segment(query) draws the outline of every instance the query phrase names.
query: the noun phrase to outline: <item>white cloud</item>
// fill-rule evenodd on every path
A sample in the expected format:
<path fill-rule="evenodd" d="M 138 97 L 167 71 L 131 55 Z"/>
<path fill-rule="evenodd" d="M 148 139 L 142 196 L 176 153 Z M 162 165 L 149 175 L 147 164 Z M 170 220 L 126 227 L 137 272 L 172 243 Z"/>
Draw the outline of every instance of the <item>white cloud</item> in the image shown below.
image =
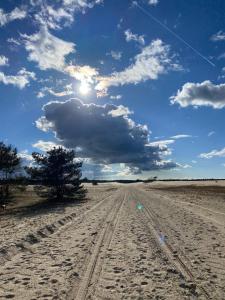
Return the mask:
<path fill-rule="evenodd" d="M 62 145 L 60 145 L 50 141 L 46 141 L 40 140 L 36 142 L 37 143 L 32 144 L 32 148 L 33 147 L 45 152 L 46 151 L 48 151 L 55 147 L 60 146 Z"/>
<path fill-rule="evenodd" d="M 6 85 L 8 85 L 10 84 L 15 86 L 21 89 L 25 88 L 30 82 L 30 80 L 34 80 L 36 79 L 35 74 L 34 72 L 30 72 L 23 68 L 15 75 L 6 75 L 5 73 L 1 72 L 0 73 L 0 82 L 1 82 Z"/>
<path fill-rule="evenodd" d="M 208 133 L 208 137 L 210 137 L 215 134 L 215 131 L 211 131 Z"/>
<path fill-rule="evenodd" d="M 179 139 L 185 138 L 189 138 L 193 137 L 190 135 L 184 134 L 181 134 L 173 136 L 170 138 L 175 139 Z"/>
<path fill-rule="evenodd" d="M 114 109 L 108 112 L 108 115 L 111 115 L 113 117 L 124 116 L 128 116 L 128 115 L 133 113 L 134 112 L 130 111 L 128 107 L 124 107 L 123 105 L 120 105 L 118 106 Z"/>
<path fill-rule="evenodd" d="M 87 65 L 83 66 L 76 66 L 72 65 L 65 68 L 65 72 L 66 72 L 72 77 L 81 82 L 81 87 L 85 87 L 86 90 L 90 90 L 90 85 L 94 84 L 96 80 L 96 76 L 99 74 L 97 69 L 91 67 Z"/>
<path fill-rule="evenodd" d="M 171 139 L 167 139 L 169 140 L 161 140 L 153 142 L 148 143 L 146 146 L 154 147 L 158 147 L 161 152 L 161 155 L 166 156 L 171 155 L 172 153 L 172 149 L 166 146 L 173 144 L 174 142 L 175 144 L 175 140 Z"/>
<path fill-rule="evenodd" d="M 44 98 L 46 95 L 43 87 L 37 94 L 37 98 Z"/>
<path fill-rule="evenodd" d="M 44 0 L 31 0 L 31 4 L 36 7 L 37 12 L 35 15 L 35 19 L 42 25 L 46 26 L 51 29 L 60 29 L 64 26 L 69 26 L 74 21 L 74 17 L 75 13 L 80 12 L 85 13 L 87 9 L 91 9 L 96 5 L 103 2 L 100 0 L 68 0 L 52 1 Z"/>
<path fill-rule="evenodd" d="M 39 32 L 29 36 L 30 35 L 23 34 L 22 36 L 24 39 L 26 49 L 29 53 L 28 60 L 37 62 L 40 69 L 42 70 L 51 69 L 55 69 L 60 71 L 64 70 L 66 64 L 65 59 L 67 55 L 74 52 L 75 45 L 74 43 L 65 41 L 56 37 L 50 33 L 46 27 L 42 26 Z"/>
<path fill-rule="evenodd" d="M 112 95 L 111 94 L 110 99 L 114 100 L 118 100 L 122 98 L 122 95 Z"/>
<path fill-rule="evenodd" d="M 118 60 L 120 60 L 122 57 L 122 52 L 114 51 L 110 51 L 112 52 L 108 53 L 108 55 L 111 55 L 113 59 Z"/>
<path fill-rule="evenodd" d="M 121 18 L 118 23 L 117 26 L 118 29 L 121 29 L 122 28 L 123 18 Z"/>
<path fill-rule="evenodd" d="M 26 161 L 33 161 L 33 158 L 31 154 L 29 154 L 28 150 L 25 150 L 21 151 L 19 154 L 18 152 L 18 156 L 22 159 Z"/>
<path fill-rule="evenodd" d="M 200 158 L 209 159 L 213 158 L 214 157 L 224 157 L 225 155 L 225 148 L 221 149 L 223 150 L 212 150 L 211 152 L 207 153 L 203 153 L 199 155 Z"/>
<path fill-rule="evenodd" d="M 9 38 L 8 37 L 7 42 L 13 44 L 17 46 L 21 45 L 20 41 L 13 38 Z"/>
<path fill-rule="evenodd" d="M 129 28 L 128 30 L 127 30 L 124 32 L 125 36 L 125 38 L 127 42 L 134 41 L 138 42 L 139 44 L 143 46 L 144 44 L 145 46 L 145 42 L 144 35 L 141 35 L 133 34 Z"/>
<path fill-rule="evenodd" d="M 50 94 L 55 96 L 56 97 L 61 97 L 68 96 L 74 94 L 74 90 L 72 88 L 72 84 L 70 84 L 66 86 L 64 91 L 58 92 L 54 91 L 53 89 L 49 89 L 49 92 Z"/>
<path fill-rule="evenodd" d="M 2 9 L 0 9 L 0 26 L 3 26 L 10 22 L 11 22 L 18 19 L 24 19 L 26 17 L 27 13 L 24 9 L 18 8 L 17 7 L 14 9 L 9 13 L 4 12 L 4 10 Z"/>
<path fill-rule="evenodd" d="M 178 171 L 182 171 L 180 170 L 185 169 L 191 168 L 194 167 L 188 164 L 185 164 L 177 163 L 177 168 L 174 170 Z"/>
<path fill-rule="evenodd" d="M 127 164 L 121 163 L 120 165 L 120 169 L 117 173 L 116 176 L 119 177 L 124 177 L 126 178 L 127 176 L 140 174 L 140 170 L 136 167 L 132 167 L 125 165 Z"/>
<path fill-rule="evenodd" d="M 184 164 L 183 166 L 182 164 L 182 168 L 187 169 L 188 168 L 192 168 L 192 166 L 188 164 Z"/>
<path fill-rule="evenodd" d="M 128 84 L 137 84 L 144 81 L 149 80 L 156 80 L 159 76 L 159 75 L 167 73 L 170 70 L 181 70 L 180 66 L 176 63 L 173 62 L 173 58 L 170 57 L 170 47 L 158 39 L 153 41 L 147 46 L 142 49 L 141 53 L 135 56 L 134 63 L 121 72 L 114 72 L 109 76 L 101 77 L 97 77 L 98 83 L 95 88 L 98 92 L 105 94 L 110 86 L 118 86 Z"/>
<path fill-rule="evenodd" d="M 214 84 L 210 81 L 205 81 L 201 83 L 189 83 L 184 84 L 181 90 L 178 90 L 177 94 L 174 96 L 170 97 L 172 105 L 176 103 L 180 105 L 181 107 L 194 106 L 198 107 L 199 106 L 210 106 L 216 109 L 222 109 L 225 105 L 225 84 L 220 84 L 218 85 Z"/>
<path fill-rule="evenodd" d="M 159 0 L 148 0 L 149 5 L 157 5 L 159 2 Z"/>
<path fill-rule="evenodd" d="M 40 117 L 36 122 L 35 120 L 36 127 L 40 129 L 44 132 L 48 132 L 49 131 L 53 128 L 54 124 L 46 120 L 46 118 L 42 116 L 43 117 Z"/>
<path fill-rule="evenodd" d="M 2 55 L 1 57 L 0 55 L 0 66 L 4 66 L 8 65 L 8 58 Z"/>
<path fill-rule="evenodd" d="M 66 72 L 72 77 L 79 81 L 84 81 L 91 84 L 94 83 L 94 78 L 98 75 L 98 71 L 94 68 L 91 67 L 87 65 L 81 66 L 76 66 L 72 65 L 65 68 L 65 72 Z"/>
<path fill-rule="evenodd" d="M 175 141 L 171 139 L 167 140 L 163 140 L 152 142 L 147 145 L 155 147 L 159 147 L 161 148 L 166 146 L 170 144 L 173 144 Z"/>
<path fill-rule="evenodd" d="M 73 13 L 69 11 L 62 7 L 60 7 L 57 9 L 56 10 L 53 6 L 47 5 L 43 7 L 42 7 L 41 11 L 37 14 L 36 13 L 35 18 L 41 25 L 49 27 L 51 29 L 61 29 L 61 24 L 60 26 L 61 21 L 66 20 L 67 24 L 68 24 L 72 23 L 74 19 L 73 17 Z"/>
<path fill-rule="evenodd" d="M 225 39 L 225 32 L 224 32 L 221 30 L 219 31 L 213 35 L 211 36 L 211 40 L 215 42 L 220 41 L 224 41 Z"/>
<path fill-rule="evenodd" d="M 49 87 L 45 87 L 41 88 L 42 89 L 38 92 L 37 97 L 38 98 L 42 98 L 46 96 L 48 94 L 50 94 L 56 97 L 61 97 L 68 96 L 74 94 L 74 90 L 73 89 L 72 84 L 67 84 L 69 85 L 66 85 L 63 91 L 59 92 L 54 91 L 53 88 Z"/>
<path fill-rule="evenodd" d="M 217 59 L 224 59 L 225 57 L 225 53 L 223 53 L 217 57 L 219 58 Z"/>
<path fill-rule="evenodd" d="M 98 165 L 101 167 L 101 171 L 100 169 L 101 173 L 113 173 L 114 172 L 113 168 L 109 165 Z"/>

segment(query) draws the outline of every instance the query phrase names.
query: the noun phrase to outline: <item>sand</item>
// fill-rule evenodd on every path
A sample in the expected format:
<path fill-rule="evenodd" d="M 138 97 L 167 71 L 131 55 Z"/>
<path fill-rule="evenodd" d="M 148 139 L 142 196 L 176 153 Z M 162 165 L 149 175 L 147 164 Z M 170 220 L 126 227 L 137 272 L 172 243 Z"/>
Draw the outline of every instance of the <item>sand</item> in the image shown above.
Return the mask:
<path fill-rule="evenodd" d="M 192 299 L 210 299 L 221 300 L 225 299 L 225 190 L 224 185 L 220 183 L 221 188 L 216 187 L 214 183 L 197 183 L 187 184 L 175 182 L 171 184 L 165 183 L 117 185 L 109 184 L 101 184 L 95 187 L 88 186 L 88 192 L 89 201 L 54 209 L 26 213 L 23 211 L 14 215 L 0 215 L 0 299 L 74 299 L 78 300 L 87 299 L 99 300 L 104 299 L 169 299 L 173 300 Z"/>

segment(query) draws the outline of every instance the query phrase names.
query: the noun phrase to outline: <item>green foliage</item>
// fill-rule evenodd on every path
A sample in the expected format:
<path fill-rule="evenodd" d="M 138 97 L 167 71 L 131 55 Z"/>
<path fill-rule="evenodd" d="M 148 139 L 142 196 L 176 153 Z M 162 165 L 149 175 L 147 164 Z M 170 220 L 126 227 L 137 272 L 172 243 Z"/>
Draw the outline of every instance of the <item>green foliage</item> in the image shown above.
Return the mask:
<path fill-rule="evenodd" d="M 18 169 L 21 161 L 17 153 L 17 149 L 15 148 L 11 145 L 7 145 L 2 142 L 0 142 L 0 192 L 0 201 L 3 202 L 10 196 L 10 181 L 15 174 L 15 173 Z"/>
<path fill-rule="evenodd" d="M 81 172 L 82 162 L 75 162 L 76 155 L 74 150 L 68 150 L 61 147 L 57 147 L 59 148 L 54 148 L 46 153 L 46 155 L 41 154 L 36 152 L 32 153 L 35 163 L 34 167 L 26 168 L 27 173 L 31 176 L 31 180 L 37 183 L 36 191 L 43 197 L 46 197 L 50 200 L 57 201 L 61 201 L 73 198 L 77 195 L 84 195 L 85 192 L 81 183 Z"/>

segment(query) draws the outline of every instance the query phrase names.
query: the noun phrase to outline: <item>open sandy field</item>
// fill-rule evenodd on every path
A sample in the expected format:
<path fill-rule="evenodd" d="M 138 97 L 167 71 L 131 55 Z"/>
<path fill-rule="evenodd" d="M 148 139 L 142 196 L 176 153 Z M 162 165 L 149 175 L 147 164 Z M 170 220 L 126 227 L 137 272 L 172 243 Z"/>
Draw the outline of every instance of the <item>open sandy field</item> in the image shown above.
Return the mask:
<path fill-rule="evenodd" d="M 147 299 L 169 299 L 173 300 L 192 299 L 225 300 L 225 182 L 174 182 L 170 183 L 156 182 L 147 184 L 101 184 L 97 186 L 88 186 L 88 196 L 89 200 L 66 206 L 49 209 L 21 209 L 13 213 L 5 212 L 0 214 L 0 299 L 27 299 L 31 300 L 42 299 L 94 300 Z"/>

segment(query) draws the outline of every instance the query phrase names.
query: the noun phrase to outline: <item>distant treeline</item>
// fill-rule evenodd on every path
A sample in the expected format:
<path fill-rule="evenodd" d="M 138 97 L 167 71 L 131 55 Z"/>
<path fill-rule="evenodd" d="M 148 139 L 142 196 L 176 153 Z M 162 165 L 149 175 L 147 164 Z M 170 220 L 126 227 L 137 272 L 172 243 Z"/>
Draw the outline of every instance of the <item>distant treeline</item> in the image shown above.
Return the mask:
<path fill-rule="evenodd" d="M 178 181 L 182 182 L 193 181 L 221 181 L 225 180 L 225 179 L 221 178 L 217 179 L 216 178 L 200 179 L 157 179 L 155 176 L 154 178 L 146 179 L 127 180 L 93 180 L 85 178 L 81 180 L 83 181 L 81 182 L 88 183 L 96 183 L 94 182 L 101 183 L 134 183 L 141 182 L 146 183 L 158 181 L 161 182 L 173 182 Z"/>

